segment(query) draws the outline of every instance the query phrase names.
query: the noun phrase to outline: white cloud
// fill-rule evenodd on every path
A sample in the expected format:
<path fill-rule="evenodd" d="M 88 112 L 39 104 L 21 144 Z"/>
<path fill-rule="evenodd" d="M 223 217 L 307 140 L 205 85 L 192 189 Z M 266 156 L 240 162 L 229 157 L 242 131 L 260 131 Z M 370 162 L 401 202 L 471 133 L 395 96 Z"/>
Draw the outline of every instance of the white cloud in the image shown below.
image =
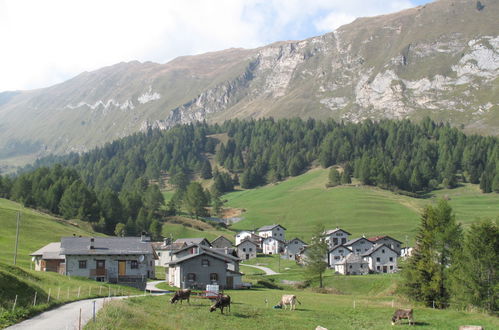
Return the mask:
<path fill-rule="evenodd" d="M 306 0 L 194 0 L 172 1 L 150 0 L 71 0 L 0 0 L 0 90 L 25 89 L 43 87 L 63 81 L 83 71 L 93 70 L 122 61 L 138 60 L 164 63 L 178 56 L 237 47 L 253 48 L 276 40 L 298 39 L 330 31 L 342 24 L 350 21 L 356 17 L 385 13 L 412 6 L 409 0 Z"/>

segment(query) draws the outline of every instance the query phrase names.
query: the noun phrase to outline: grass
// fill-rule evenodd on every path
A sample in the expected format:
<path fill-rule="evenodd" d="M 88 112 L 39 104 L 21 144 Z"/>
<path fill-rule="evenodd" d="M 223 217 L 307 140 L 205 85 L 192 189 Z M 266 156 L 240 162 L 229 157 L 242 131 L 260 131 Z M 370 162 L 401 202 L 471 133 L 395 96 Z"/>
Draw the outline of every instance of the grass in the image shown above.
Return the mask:
<path fill-rule="evenodd" d="M 25 208 L 20 204 L 0 198 L 0 262 L 13 263 L 15 247 L 16 229 L 16 222 L 17 212 L 20 212 L 19 242 L 18 249 L 17 265 L 23 266 L 29 268 L 31 265 L 31 257 L 28 255 L 49 243 L 59 241 L 62 236 L 72 236 L 73 234 L 85 236 L 102 235 L 92 231 L 88 223 L 77 221 L 68 221 L 51 216 L 31 209 Z"/>
<path fill-rule="evenodd" d="M 210 241 L 222 235 L 231 240 L 234 238 L 234 232 L 220 227 L 215 227 L 208 223 L 203 221 L 184 217 L 177 217 L 168 221 L 163 224 L 162 235 L 165 237 L 170 237 L 170 233 L 174 239 L 181 238 L 187 238 L 202 237 L 206 238 Z"/>
<path fill-rule="evenodd" d="M 313 329 L 319 325 L 331 329 L 394 329 L 389 322 L 394 309 L 398 307 L 407 307 L 407 303 L 395 302 L 392 308 L 392 298 L 378 297 L 357 298 L 347 295 L 321 294 L 305 291 L 291 290 L 254 289 L 252 290 L 226 291 L 232 298 L 231 312 L 222 315 L 219 311 L 209 313 L 210 300 L 191 298 L 191 304 L 169 304 L 169 295 L 155 297 L 151 296 L 134 298 L 110 303 L 99 312 L 96 323 L 89 323 L 84 329 L 234 329 L 253 329 L 257 328 L 268 329 Z M 415 307 L 416 326 L 427 329 L 455 329 L 464 324 L 479 324 L 487 328 L 498 328 L 499 322 L 498 318 L 475 313 L 469 313 L 450 310 L 437 310 Z M 282 294 L 296 294 L 301 303 L 294 312 L 272 308 L 279 300 Z M 405 325 L 397 328 L 410 328 Z"/>
<path fill-rule="evenodd" d="M 78 277 L 68 277 L 51 272 L 36 272 L 21 268 L 0 263 L 0 328 L 16 323 L 31 316 L 64 303 L 76 300 L 127 294 L 139 294 L 142 292 L 132 288 L 98 282 L 84 278 Z M 13 310 L 16 294 L 17 298 L 15 309 Z M 36 305 L 33 305 L 35 301 L 35 291 L 36 293 Z"/>
<path fill-rule="evenodd" d="M 250 190 L 236 191 L 223 196 L 229 201 L 225 205 L 236 208 L 243 208 L 248 211 L 243 214 L 244 220 L 232 225 L 232 229 L 239 230 L 248 229 L 252 230 L 264 225 L 278 223 L 287 228 L 286 239 L 297 237 L 308 241 L 312 235 L 315 225 L 322 224 L 327 228 L 342 227 L 354 236 L 387 234 L 405 242 L 407 238 L 411 246 L 419 223 L 420 213 L 425 206 L 439 198 L 447 196 L 459 222 L 462 222 L 465 227 L 482 217 L 499 217 L 499 194 L 482 194 L 476 185 L 466 184 L 458 188 L 438 190 L 421 198 L 414 198 L 397 194 L 374 187 L 356 185 L 340 186 L 332 188 L 326 188 L 328 169 L 314 169 L 304 174 L 274 185 L 270 185 Z"/>

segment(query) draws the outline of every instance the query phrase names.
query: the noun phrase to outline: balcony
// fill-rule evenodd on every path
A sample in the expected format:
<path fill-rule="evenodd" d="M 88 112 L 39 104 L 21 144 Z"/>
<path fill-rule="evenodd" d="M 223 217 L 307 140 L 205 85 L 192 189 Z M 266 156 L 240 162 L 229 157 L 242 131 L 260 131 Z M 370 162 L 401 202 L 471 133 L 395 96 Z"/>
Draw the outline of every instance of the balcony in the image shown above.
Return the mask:
<path fill-rule="evenodd" d="M 90 269 L 90 276 L 92 277 L 96 277 L 107 276 L 107 269 L 102 268 L 99 268 L 95 269 Z"/>

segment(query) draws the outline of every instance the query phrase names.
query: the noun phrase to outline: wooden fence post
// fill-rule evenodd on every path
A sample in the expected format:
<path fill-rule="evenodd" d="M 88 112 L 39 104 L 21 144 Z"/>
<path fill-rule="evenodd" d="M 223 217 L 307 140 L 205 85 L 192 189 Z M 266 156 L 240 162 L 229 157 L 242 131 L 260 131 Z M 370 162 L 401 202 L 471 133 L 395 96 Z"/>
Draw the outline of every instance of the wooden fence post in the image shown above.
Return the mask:
<path fill-rule="evenodd" d="M 34 307 L 36 304 L 37 295 L 37 291 L 35 291 L 34 299 L 33 304 Z"/>
<path fill-rule="evenodd" d="M 17 302 L 18 295 L 16 294 L 12 310 L 12 312 L 14 312 Z"/>

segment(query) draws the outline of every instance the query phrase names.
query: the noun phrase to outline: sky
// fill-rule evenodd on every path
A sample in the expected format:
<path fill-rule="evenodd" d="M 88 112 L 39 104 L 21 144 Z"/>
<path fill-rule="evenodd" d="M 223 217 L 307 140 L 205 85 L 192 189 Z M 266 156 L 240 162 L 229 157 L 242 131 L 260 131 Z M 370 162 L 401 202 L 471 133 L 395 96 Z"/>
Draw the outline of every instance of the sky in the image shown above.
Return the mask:
<path fill-rule="evenodd" d="M 432 0 L 42 0 L 0 0 L 0 91 L 33 89 L 46 87 L 62 82 L 83 72 L 95 70 L 108 65 L 135 60 L 165 63 L 179 56 L 199 54 L 233 47 L 253 48 L 282 40 L 299 40 L 329 32 L 360 17 L 389 13 L 427 3 Z"/>

